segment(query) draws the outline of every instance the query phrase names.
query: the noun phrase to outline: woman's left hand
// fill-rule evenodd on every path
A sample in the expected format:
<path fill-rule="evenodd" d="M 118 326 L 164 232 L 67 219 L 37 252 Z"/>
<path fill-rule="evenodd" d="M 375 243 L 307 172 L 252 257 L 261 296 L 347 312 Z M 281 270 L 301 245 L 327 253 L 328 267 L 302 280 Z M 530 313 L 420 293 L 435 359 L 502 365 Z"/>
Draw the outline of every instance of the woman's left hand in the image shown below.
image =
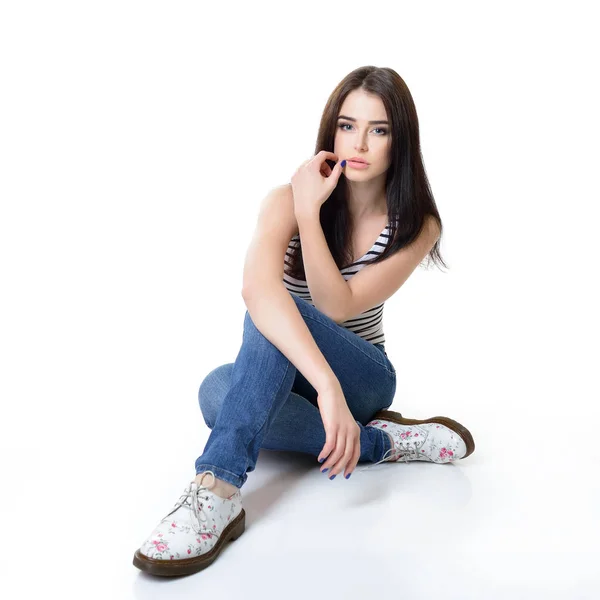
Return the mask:
<path fill-rule="evenodd" d="M 337 161 L 338 157 L 334 153 L 323 150 L 313 157 L 302 163 L 295 172 L 291 179 L 294 201 L 294 209 L 296 217 L 303 217 L 307 215 L 319 215 L 321 207 L 331 194 L 336 186 L 342 170 L 341 161 L 336 163 L 332 170 L 327 163 L 326 159 Z"/>

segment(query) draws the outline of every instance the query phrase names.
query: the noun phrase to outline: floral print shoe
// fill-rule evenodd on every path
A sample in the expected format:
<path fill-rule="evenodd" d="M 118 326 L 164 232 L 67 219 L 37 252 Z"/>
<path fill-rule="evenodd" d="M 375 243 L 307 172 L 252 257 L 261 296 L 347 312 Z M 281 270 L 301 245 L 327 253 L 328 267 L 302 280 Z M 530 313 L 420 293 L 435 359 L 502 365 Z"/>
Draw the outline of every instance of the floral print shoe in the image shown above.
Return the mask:
<path fill-rule="evenodd" d="M 371 467 L 384 462 L 392 462 L 425 461 L 437 463 L 446 463 L 465 458 L 474 452 L 475 446 L 471 433 L 463 426 L 450 418 L 439 416 L 424 420 L 409 419 L 404 417 L 398 412 L 384 410 L 377 412 L 367 426 L 379 428 L 391 435 L 393 442 L 392 448 L 385 453 L 392 453 Z"/>
<path fill-rule="evenodd" d="M 165 516 L 135 553 L 133 560 L 133 565 L 152 575 L 165 576 L 175 576 L 192 574 L 209 566 L 221 552 L 227 541 L 236 539 L 245 531 L 245 512 L 243 508 L 240 489 L 228 498 L 223 498 L 213 493 L 204 485 L 198 485 L 194 479 L 186 488 L 169 514 Z M 214 475 L 213 471 L 205 471 Z"/>

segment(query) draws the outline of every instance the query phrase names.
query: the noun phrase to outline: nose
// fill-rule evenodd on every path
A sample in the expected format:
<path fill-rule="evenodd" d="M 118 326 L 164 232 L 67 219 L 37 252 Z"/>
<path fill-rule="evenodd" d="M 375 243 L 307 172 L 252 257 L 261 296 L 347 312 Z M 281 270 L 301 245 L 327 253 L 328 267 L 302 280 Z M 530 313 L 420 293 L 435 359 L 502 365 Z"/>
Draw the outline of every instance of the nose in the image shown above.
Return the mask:
<path fill-rule="evenodd" d="M 355 149 L 361 152 L 365 152 L 367 150 L 365 138 L 360 135 L 362 134 L 358 133 L 357 134 L 355 141 L 355 146 L 354 144 Z"/>
<path fill-rule="evenodd" d="M 366 152 L 367 150 L 367 145 L 362 138 L 358 137 L 357 136 L 355 144 L 354 142 L 354 148 L 360 152 Z"/>

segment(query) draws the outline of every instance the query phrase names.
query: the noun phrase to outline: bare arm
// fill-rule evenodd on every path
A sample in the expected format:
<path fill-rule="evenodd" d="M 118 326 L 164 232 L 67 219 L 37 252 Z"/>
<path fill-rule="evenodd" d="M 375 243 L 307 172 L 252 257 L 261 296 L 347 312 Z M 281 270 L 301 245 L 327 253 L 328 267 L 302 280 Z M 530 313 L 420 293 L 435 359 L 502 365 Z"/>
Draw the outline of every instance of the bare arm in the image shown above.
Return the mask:
<path fill-rule="evenodd" d="M 316 308 L 338 323 L 342 323 L 349 300 L 350 290 L 348 284 L 338 269 L 329 249 L 320 223 L 319 214 L 315 214 L 304 216 L 296 215 L 301 239 L 303 259 L 306 279 L 310 294 Z"/>
<path fill-rule="evenodd" d="M 262 279 L 253 289 L 245 288 L 242 293 L 249 315 L 259 331 L 286 356 L 318 392 L 339 385 L 337 378 L 316 344 L 293 299 L 283 283 Z"/>

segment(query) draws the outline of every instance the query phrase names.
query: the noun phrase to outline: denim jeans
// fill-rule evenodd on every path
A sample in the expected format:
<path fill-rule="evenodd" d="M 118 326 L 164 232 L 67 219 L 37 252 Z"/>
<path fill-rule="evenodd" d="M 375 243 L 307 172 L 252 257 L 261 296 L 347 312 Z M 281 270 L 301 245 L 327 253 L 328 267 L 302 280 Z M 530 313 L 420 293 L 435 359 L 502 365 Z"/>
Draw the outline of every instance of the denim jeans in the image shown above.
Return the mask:
<path fill-rule="evenodd" d="M 319 456 L 326 442 L 326 434 L 317 404 L 317 392 L 287 357 L 259 331 L 246 310 L 243 331 L 243 341 L 235 362 L 222 365 L 211 371 L 202 382 L 198 394 L 199 403 L 206 425 L 212 430 L 202 454 L 195 461 L 196 474 L 212 469 L 216 477 L 241 488 L 247 479 L 247 473 L 254 470 L 260 449 L 295 451 Z M 360 462 L 379 462 L 392 445 L 387 434 L 380 429 L 366 426 L 376 412 L 387 408 L 392 404 L 396 388 L 396 371 L 388 358 L 383 344 L 375 345 L 337 323 L 306 301 L 290 293 L 314 340 L 339 382 L 351 413 L 360 427 Z"/>

